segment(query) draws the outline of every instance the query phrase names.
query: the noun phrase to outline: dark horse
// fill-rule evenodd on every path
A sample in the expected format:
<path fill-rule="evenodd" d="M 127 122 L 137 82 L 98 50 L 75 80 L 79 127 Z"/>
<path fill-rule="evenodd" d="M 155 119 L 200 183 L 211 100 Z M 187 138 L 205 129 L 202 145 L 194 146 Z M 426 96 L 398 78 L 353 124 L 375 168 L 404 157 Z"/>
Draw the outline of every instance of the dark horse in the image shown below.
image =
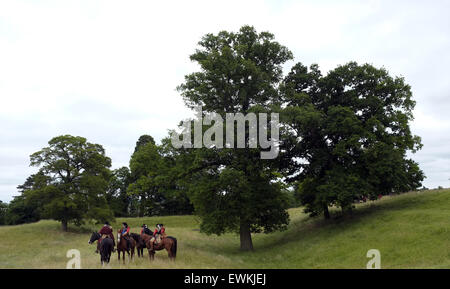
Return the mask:
<path fill-rule="evenodd" d="M 141 234 L 141 237 L 144 241 L 148 250 L 149 254 L 149 259 L 152 260 L 154 259 L 155 252 L 161 250 L 165 249 L 167 250 L 169 259 L 175 261 L 176 256 L 177 252 L 177 239 L 173 237 L 169 236 L 162 238 L 161 239 L 159 243 L 155 245 L 151 241 L 152 236 L 144 234 Z"/>
<path fill-rule="evenodd" d="M 127 245 L 127 241 L 122 237 L 122 233 L 120 229 L 118 232 L 117 250 L 118 254 L 118 259 L 120 263 L 120 254 L 122 251 L 123 261 L 124 265 L 125 263 L 125 251 L 132 260 L 134 255 L 136 245 L 136 241 L 131 237 L 129 238 L 130 242 L 130 247 L 128 250 Z M 130 254 L 130 249 L 131 251 L 131 257 Z"/>
<path fill-rule="evenodd" d="M 143 251 L 146 246 L 144 241 L 139 234 L 133 233 L 131 233 L 130 236 L 135 240 L 136 244 L 136 248 L 138 256 L 139 257 L 143 257 Z"/>
<path fill-rule="evenodd" d="M 101 236 L 98 232 L 93 232 L 89 241 L 89 244 L 91 244 L 97 240 L 100 242 L 100 250 L 101 262 L 102 266 L 106 263 L 108 264 L 110 261 L 111 252 L 113 251 L 114 247 L 114 243 L 112 239 L 108 237 L 105 238 L 101 240 Z"/>

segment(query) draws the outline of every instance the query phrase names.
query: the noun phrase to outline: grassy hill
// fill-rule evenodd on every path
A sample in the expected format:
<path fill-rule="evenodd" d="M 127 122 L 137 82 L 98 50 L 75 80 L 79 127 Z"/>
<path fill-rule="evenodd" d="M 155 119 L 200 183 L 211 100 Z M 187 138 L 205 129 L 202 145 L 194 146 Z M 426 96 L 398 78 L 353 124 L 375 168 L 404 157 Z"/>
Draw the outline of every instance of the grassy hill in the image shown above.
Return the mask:
<path fill-rule="evenodd" d="M 136 259 L 124 265 L 118 263 L 116 252 L 112 257 L 111 268 L 365 268 L 368 261 L 366 254 L 369 249 L 378 249 L 381 253 L 381 268 L 450 268 L 450 190 L 413 192 L 359 205 L 352 218 L 342 216 L 326 222 L 320 218 L 312 219 L 305 216 L 300 208 L 290 210 L 291 222 L 288 230 L 280 233 L 254 235 L 255 252 L 239 252 L 239 237 L 233 233 L 222 236 L 208 236 L 198 232 L 199 222 L 195 216 L 179 216 L 117 219 L 113 226 L 116 231 L 121 221 L 127 221 L 132 228 L 132 232 L 139 232 L 141 223 L 146 223 L 152 226 L 157 222 L 165 223 L 168 234 L 178 238 L 178 251 L 176 263 L 169 262 L 166 251 L 157 252 L 155 260 L 150 265 L 146 251 L 143 259 Z M 72 227 L 65 233 L 60 231 L 60 224 L 51 220 L 44 220 L 36 223 L 23 225 L 0 227 L 0 268 L 65 268 L 67 260 L 66 253 L 70 249 L 81 250 L 81 268 L 100 268 L 99 255 L 94 253 L 95 245 L 88 245 L 89 234 L 99 226 L 88 224 L 80 228 Z"/>

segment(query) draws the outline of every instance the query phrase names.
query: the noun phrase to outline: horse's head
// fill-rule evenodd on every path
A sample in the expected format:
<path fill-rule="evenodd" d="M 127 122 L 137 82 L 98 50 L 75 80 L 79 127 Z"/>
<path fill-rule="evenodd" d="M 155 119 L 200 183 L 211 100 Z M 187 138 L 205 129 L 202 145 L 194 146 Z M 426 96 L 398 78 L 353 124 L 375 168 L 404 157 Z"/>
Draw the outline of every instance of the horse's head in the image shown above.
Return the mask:
<path fill-rule="evenodd" d="M 91 244 L 97 240 L 101 238 L 99 237 L 101 237 L 99 233 L 95 232 L 93 232 L 88 243 Z"/>

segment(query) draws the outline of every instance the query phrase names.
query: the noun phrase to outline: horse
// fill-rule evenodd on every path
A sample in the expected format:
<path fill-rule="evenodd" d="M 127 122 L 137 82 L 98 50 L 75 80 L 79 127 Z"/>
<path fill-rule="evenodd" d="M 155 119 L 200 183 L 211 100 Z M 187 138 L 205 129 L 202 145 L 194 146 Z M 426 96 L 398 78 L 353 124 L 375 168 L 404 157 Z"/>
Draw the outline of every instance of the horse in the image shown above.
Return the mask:
<path fill-rule="evenodd" d="M 93 232 L 89 241 L 89 244 L 91 244 L 97 240 L 100 242 L 100 258 L 102 266 L 106 263 L 108 264 L 110 261 L 111 252 L 113 251 L 114 247 L 114 243 L 112 239 L 108 237 L 105 238 L 101 240 L 101 236 L 98 232 Z"/>
<path fill-rule="evenodd" d="M 133 233 L 131 233 L 130 236 L 135 240 L 136 244 L 136 248 L 138 255 L 138 257 L 143 257 L 143 251 L 146 246 L 144 241 L 139 234 Z"/>
<path fill-rule="evenodd" d="M 122 251 L 123 260 L 123 264 L 125 264 L 125 251 L 132 260 L 134 255 L 136 245 L 136 241 L 131 237 L 129 239 L 130 241 L 130 249 L 128 249 L 126 240 L 122 237 L 122 232 L 119 228 L 118 233 L 117 249 L 118 255 L 118 259 L 120 263 L 120 254 Z M 131 257 L 130 254 L 130 250 L 131 248 Z"/>
<path fill-rule="evenodd" d="M 168 253 L 168 256 L 170 260 L 175 261 L 176 256 L 177 252 L 177 239 L 173 237 L 169 236 L 162 238 L 161 239 L 159 243 L 155 245 L 151 242 L 152 236 L 144 234 L 141 234 L 141 237 L 144 241 L 146 245 L 147 249 L 149 253 L 149 257 L 150 261 L 154 259 L 155 252 L 161 250 L 166 249 Z"/>

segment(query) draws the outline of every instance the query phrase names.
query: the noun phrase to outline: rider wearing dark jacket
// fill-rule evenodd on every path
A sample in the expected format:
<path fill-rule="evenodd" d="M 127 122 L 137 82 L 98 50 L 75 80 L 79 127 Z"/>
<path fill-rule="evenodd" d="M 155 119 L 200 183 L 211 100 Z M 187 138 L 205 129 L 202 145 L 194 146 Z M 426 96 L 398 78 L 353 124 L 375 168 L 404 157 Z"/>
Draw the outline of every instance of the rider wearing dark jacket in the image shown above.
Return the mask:
<path fill-rule="evenodd" d="M 141 235 L 144 234 L 150 235 L 151 237 L 152 233 L 149 228 L 148 228 L 146 224 L 143 224 L 142 227 L 141 231 Z"/>

